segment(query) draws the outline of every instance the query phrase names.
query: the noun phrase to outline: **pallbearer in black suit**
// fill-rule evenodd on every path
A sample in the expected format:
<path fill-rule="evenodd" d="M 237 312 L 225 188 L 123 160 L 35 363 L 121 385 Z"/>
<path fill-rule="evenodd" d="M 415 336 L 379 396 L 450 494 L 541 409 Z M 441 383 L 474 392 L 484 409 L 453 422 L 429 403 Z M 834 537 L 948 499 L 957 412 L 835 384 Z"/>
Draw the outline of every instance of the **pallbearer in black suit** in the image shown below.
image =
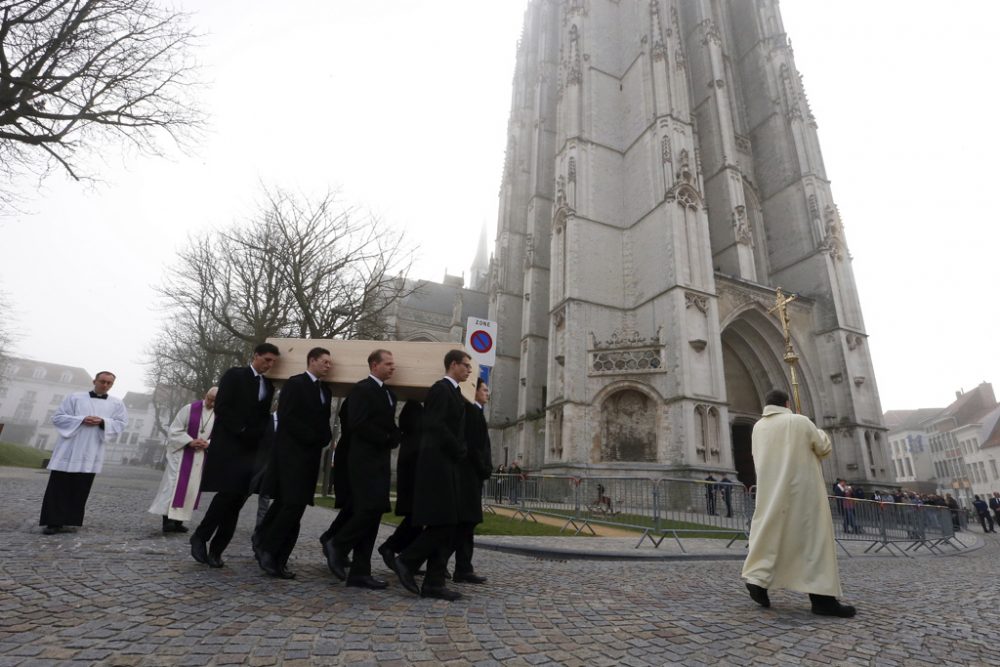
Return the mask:
<path fill-rule="evenodd" d="M 267 474 L 266 487 L 273 501 L 261 525 L 258 559 L 261 568 L 269 575 L 286 579 L 294 578 L 294 574 L 287 569 L 287 560 L 297 540 L 301 519 L 307 505 L 313 505 L 322 451 L 333 439 L 330 425 L 331 407 L 331 391 L 323 387 L 322 380 L 332 368 L 333 364 L 329 351 L 319 346 L 310 350 L 307 356 L 307 372 L 288 378 L 279 395 L 277 415 L 278 426 Z"/>
<path fill-rule="evenodd" d="M 249 366 L 234 367 L 225 372 L 219 383 L 215 406 L 215 421 L 205 459 L 201 487 L 202 491 L 216 493 L 202 521 L 190 539 L 192 557 L 199 562 L 215 567 L 223 567 L 221 555 L 233 536 L 240 512 L 249 494 L 250 483 L 255 471 L 257 451 L 267 430 L 274 390 L 273 384 L 263 375 L 269 371 L 280 354 L 277 347 L 269 343 L 262 343 L 255 348 L 253 358 Z"/>
<path fill-rule="evenodd" d="M 349 472 L 350 430 L 348 421 L 349 401 L 345 398 L 341 403 L 338 413 L 338 418 L 340 429 L 339 438 L 334 451 L 333 460 L 333 485 L 335 497 L 334 507 L 339 511 L 328 528 L 319 538 L 329 569 L 334 573 L 345 572 L 350 563 L 345 554 L 340 555 L 345 559 L 339 565 L 335 565 L 332 538 L 350 519 L 352 515 L 352 501 Z"/>
<path fill-rule="evenodd" d="M 462 350 L 451 350 L 444 358 L 446 375 L 429 389 L 424 405 L 423 433 L 417 467 L 412 519 L 413 523 L 424 527 L 421 535 L 394 560 L 396 573 L 405 588 L 424 597 L 452 600 L 460 598 L 462 594 L 444 587 L 446 566 L 451 553 L 458 516 L 458 466 L 466 454 L 464 425 L 466 401 L 459 390 L 459 383 L 468 379 L 472 368 L 470 356 Z M 422 587 L 418 588 L 413 575 L 426 559 L 427 571 Z"/>
<path fill-rule="evenodd" d="M 379 348 L 368 356 L 370 375 L 353 387 L 348 397 L 348 426 L 351 434 L 348 467 L 352 498 L 351 505 L 352 516 L 342 528 L 333 535 L 328 563 L 336 577 L 347 580 L 347 585 L 377 589 L 385 588 L 388 582 L 371 577 L 371 557 L 377 536 L 382 514 L 391 510 L 389 497 L 391 480 L 391 450 L 399 445 L 400 433 L 395 422 L 396 396 L 384 383 L 392 377 L 395 369 L 392 353 Z M 342 566 L 350 551 L 352 555 L 349 572 Z"/>
<path fill-rule="evenodd" d="M 396 495 L 395 515 L 403 517 L 391 536 L 377 549 L 387 567 L 394 571 L 394 558 L 414 541 L 421 531 L 420 526 L 414 526 L 412 522 L 412 513 L 416 468 L 422 434 L 422 419 L 423 407 L 417 400 L 407 400 L 399 415 L 399 426 L 401 433 L 401 442 L 397 456 Z"/>
<path fill-rule="evenodd" d="M 465 433 L 467 449 L 466 457 L 458 464 L 458 523 L 456 527 L 454 548 L 455 554 L 454 582 L 481 584 L 486 582 L 486 578 L 475 574 L 472 562 L 475 526 L 483 521 L 482 504 L 483 482 L 490 478 L 492 470 L 492 456 L 487 423 L 484 414 L 484 408 L 489 398 L 489 386 L 479 377 L 474 403 L 466 403 Z"/>

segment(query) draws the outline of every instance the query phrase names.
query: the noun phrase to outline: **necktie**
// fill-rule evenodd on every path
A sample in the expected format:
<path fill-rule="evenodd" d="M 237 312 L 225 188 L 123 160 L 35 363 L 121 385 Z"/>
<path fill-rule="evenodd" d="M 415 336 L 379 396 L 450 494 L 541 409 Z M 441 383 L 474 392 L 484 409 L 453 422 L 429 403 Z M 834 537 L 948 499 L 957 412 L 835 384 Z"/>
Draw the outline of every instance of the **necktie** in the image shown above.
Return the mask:
<path fill-rule="evenodd" d="M 266 395 L 266 387 L 264 379 L 262 375 L 258 375 L 259 384 L 258 399 L 259 401 L 263 401 Z"/>
<path fill-rule="evenodd" d="M 391 392 L 387 386 L 383 385 L 383 387 L 385 390 L 390 406 L 394 406 L 394 403 L 393 398 Z"/>
<path fill-rule="evenodd" d="M 325 403 L 325 398 L 321 383 L 319 379 L 315 379 L 315 384 L 317 388 L 321 404 Z"/>

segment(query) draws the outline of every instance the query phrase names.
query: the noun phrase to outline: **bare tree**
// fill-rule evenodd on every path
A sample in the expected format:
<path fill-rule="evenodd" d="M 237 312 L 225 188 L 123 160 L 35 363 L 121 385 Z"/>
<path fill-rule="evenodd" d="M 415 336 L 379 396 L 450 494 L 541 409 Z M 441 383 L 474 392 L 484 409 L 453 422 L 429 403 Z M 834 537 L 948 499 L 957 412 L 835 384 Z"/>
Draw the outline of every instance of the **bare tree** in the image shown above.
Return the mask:
<path fill-rule="evenodd" d="M 151 351 L 149 383 L 169 383 L 199 394 L 210 386 L 227 366 L 247 360 L 254 345 L 269 337 L 320 338 L 385 338 L 387 313 L 408 291 L 406 278 L 413 252 L 405 249 L 403 235 L 390 232 L 379 220 L 339 204 L 331 192 L 315 200 L 276 190 L 266 191 L 261 211 L 246 223 L 190 239 L 159 288 L 167 316 Z"/>
<path fill-rule="evenodd" d="M 6 382 L 10 356 L 10 349 L 13 344 L 15 336 L 10 323 L 14 320 L 13 313 L 13 309 L 9 302 L 6 294 L 0 290 L 0 387 L 4 386 Z"/>
<path fill-rule="evenodd" d="M 95 151 L 107 139 L 123 140 L 146 152 L 157 153 L 163 134 L 182 144 L 189 131 L 199 129 L 203 122 L 192 95 L 194 65 L 190 55 L 196 39 L 184 14 L 160 6 L 156 0 L 0 0 L 0 173 L 10 178 L 25 170 L 46 174 L 54 164 L 76 179 L 84 177 L 77 165 L 79 153 Z"/>

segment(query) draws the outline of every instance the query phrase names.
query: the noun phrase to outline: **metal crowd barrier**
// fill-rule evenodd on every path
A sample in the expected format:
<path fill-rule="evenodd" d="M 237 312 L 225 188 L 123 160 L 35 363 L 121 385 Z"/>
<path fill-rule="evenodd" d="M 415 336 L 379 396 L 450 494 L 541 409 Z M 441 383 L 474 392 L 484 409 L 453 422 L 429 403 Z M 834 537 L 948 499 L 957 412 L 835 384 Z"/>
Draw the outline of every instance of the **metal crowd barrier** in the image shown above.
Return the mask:
<path fill-rule="evenodd" d="M 739 482 L 723 483 L 671 478 L 653 479 L 644 478 L 572 477 L 541 475 L 513 475 L 496 473 L 484 486 L 483 499 L 485 512 L 496 513 L 497 508 L 509 509 L 515 518 L 537 521 L 536 515 L 553 517 L 563 521 L 562 529 L 596 534 L 593 526 L 600 525 L 640 532 L 638 547 L 648 538 L 657 548 L 665 539 L 672 538 L 684 552 L 680 537 L 729 537 L 728 547 L 739 538 L 747 538 L 753 509 L 752 496 Z"/>
<path fill-rule="evenodd" d="M 925 548 L 934 553 L 941 553 L 945 545 L 957 550 L 956 542 L 962 544 L 955 534 L 962 526 L 960 513 L 951 511 L 946 507 L 888 502 L 838 497 L 830 497 L 830 507 L 834 522 L 835 540 L 849 554 L 841 542 L 846 541 L 870 542 L 864 553 L 886 551 L 903 555 Z"/>
<path fill-rule="evenodd" d="M 671 538 L 684 553 L 683 537 L 728 538 L 727 549 L 739 539 L 748 539 L 755 506 L 755 487 L 748 489 L 736 481 L 711 481 L 671 478 L 576 477 L 526 474 L 516 475 L 496 473 L 483 486 L 484 511 L 495 514 L 506 511 L 515 518 L 537 522 L 540 515 L 562 520 L 562 531 L 596 534 L 594 526 L 619 528 L 640 534 L 636 549 L 648 539 L 656 547 Z M 836 542 L 851 556 L 842 542 L 851 541 L 871 542 L 864 553 L 886 550 L 892 554 L 907 555 L 922 548 L 938 554 L 947 546 L 957 549 L 955 516 L 947 508 L 923 505 L 898 504 L 847 498 L 829 497 Z"/>

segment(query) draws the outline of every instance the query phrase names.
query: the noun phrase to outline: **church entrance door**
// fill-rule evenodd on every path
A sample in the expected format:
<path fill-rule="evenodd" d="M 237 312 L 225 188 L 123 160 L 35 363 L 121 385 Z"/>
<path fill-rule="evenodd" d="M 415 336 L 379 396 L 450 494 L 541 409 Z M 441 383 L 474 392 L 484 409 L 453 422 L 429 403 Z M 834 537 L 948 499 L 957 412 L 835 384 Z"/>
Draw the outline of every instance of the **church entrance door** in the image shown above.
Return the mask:
<path fill-rule="evenodd" d="M 737 478 L 746 488 L 756 484 L 756 472 L 752 454 L 751 441 L 753 421 L 740 419 L 731 425 L 731 437 L 734 466 L 737 472 Z"/>

